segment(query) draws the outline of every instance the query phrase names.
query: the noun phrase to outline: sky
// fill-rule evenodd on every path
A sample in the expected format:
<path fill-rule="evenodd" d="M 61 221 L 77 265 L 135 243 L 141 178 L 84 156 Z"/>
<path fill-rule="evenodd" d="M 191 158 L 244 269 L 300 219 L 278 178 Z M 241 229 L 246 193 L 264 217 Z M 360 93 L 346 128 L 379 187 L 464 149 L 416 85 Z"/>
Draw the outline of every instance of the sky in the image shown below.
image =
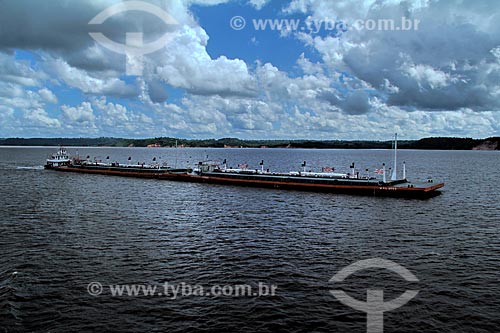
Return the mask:
<path fill-rule="evenodd" d="M 0 2 L 0 137 L 112 137 L 143 138 L 164 136 L 185 138 L 301 139 L 390 140 L 396 131 L 401 139 L 415 139 L 431 136 L 452 136 L 482 138 L 500 135 L 500 2 L 487 0 L 358 0 L 282 0 L 161 0 L 139 1 L 97 0 L 5 0 Z"/>

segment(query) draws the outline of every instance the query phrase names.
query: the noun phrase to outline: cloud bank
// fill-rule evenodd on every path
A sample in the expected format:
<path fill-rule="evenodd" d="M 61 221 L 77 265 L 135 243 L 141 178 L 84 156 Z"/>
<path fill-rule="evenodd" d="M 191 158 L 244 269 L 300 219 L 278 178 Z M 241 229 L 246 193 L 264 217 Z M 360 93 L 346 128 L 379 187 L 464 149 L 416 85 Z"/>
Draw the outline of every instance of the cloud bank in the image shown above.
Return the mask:
<path fill-rule="evenodd" d="M 350 30 L 318 33 L 299 31 L 254 31 L 250 37 L 229 30 L 230 15 L 224 11 L 229 1 L 147 1 L 167 11 L 179 24 L 172 28 L 149 14 L 137 12 L 118 15 L 97 29 L 109 38 L 122 44 L 128 31 L 143 32 L 149 42 L 168 31 L 172 37 L 162 49 L 144 56 L 143 76 L 126 76 L 125 57 L 100 46 L 88 34 L 98 28 L 86 24 L 97 14 L 119 0 L 45 1 L 0 1 L 0 128 L 3 136 L 121 136 L 142 137 L 163 135 L 189 137 L 298 138 L 385 139 L 397 131 L 406 139 L 432 135 L 484 137 L 500 133 L 500 3 L 488 1 L 398 1 L 394 0 L 336 1 L 294 0 L 277 5 L 267 1 L 238 2 L 242 13 L 251 12 L 255 16 L 271 8 L 279 18 L 298 17 L 313 20 L 331 19 L 348 24 L 357 19 L 369 20 L 392 19 L 398 23 L 402 17 L 419 21 L 418 29 L 404 31 Z M 257 57 L 249 61 L 247 56 L 258 43 L 250 42 L 257 39 L 290 43 L 302 49 L 293 67 L 280 62 L 263 62 Z M 221 17 L 212 19 L 225 27 L 211 35 L 193 12 L 193 8 L 200 10 L 216 5 Z M 239 45 L 241 54 L 238 58 L 210 48 L 211 37 Z M 259 52 L 276 52 L 280 50 L 265 48 Z"/>

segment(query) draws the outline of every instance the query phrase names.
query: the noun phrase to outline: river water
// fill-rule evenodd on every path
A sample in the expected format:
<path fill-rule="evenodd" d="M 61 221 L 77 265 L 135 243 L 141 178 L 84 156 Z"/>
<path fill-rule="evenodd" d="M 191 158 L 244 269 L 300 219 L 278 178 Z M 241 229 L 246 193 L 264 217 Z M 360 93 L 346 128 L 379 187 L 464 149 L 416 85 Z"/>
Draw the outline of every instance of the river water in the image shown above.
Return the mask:
<path fill-rule="evenodd" d="M 44 161 L 56 148 L 2 147 L 0 151 L 0 332 L 23 332 L 117 331 L 126 332 L 366 332 L 367 314 L 340 303 L 329 290 L 341 290 L 365 303 L 368 289 L 383 290 L 386 303 L 408 290 L 419 290 L 418 294 L 405 305 L 383 314 L 384 332 L 500 332 L 500 190 L 500 156 L 498 152 L 468 151 L 399 151 L 399 158 L 406 161 L 409 179 L 425 179 L 429 176 L 446 183 L 441 195 L 427 200 L 364 197 L 188 183 L 43 171 Z M 217 149 L 114 148 L 78 148 L 80 156 L 123 162 L 149 162 L 153 159 L 180 167 L 204 159 L 227 159 L 231 167 L 244 162 L 257 169 L 261 160 L 272 170 L 298 170 L 305 159 L 310 168 L 329 166 L 346 171 L 353 160 L 360 170 L 380 168 L 382 162 L 391 165 L 391 152 L 387 150 Z M 360 260 L 375 258 L 390 260 L 408 269 L 419 281 L 409 282 L 393 272 L 378 268 L 370 268 L 354 273 L 342 282 L 328 282 L 341 269 Z M 110 286 L 156 286 L 162 293 L 114 296 Z M 260 283 L 264 288 L 261 294 L 242 295 L 219 293 L 243 284 L 257 290 Z M 220 292 L 202 296 L 188 292 L 196 286 Z M 163 290 L 165 283 L 172 287 L 185 289 L 176 296 Z M 275 288 L 275 294 L 265 293 L 265 286 Z"/>

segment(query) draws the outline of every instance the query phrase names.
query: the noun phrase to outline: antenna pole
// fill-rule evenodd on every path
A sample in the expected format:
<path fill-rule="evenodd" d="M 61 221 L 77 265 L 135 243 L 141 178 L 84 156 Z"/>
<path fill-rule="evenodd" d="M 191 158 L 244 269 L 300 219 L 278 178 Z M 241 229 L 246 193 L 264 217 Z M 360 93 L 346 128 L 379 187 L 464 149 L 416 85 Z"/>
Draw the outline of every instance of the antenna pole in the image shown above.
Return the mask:
<path fill-rule="evenodd" d="M 406 179 L 406 165 L 404 161 L 403 164 L 403 179 Z"/>
<path fill-rule="evenodd" d="M 178 149 L 177 138 L 175 141 L 175 163 L 174 168 L 177 168 L 177 162 L 178 158 L 176 157 L 178 156 L 177 153 L 178 155 L 177 147 Z"/>
<path fill-rule="evenodd" d="M 395 181 L 397 178 L 397 133 L 395 133 L 394 148 L 394 159 L 393 172 L 391 178 L 392 181 Z"/>

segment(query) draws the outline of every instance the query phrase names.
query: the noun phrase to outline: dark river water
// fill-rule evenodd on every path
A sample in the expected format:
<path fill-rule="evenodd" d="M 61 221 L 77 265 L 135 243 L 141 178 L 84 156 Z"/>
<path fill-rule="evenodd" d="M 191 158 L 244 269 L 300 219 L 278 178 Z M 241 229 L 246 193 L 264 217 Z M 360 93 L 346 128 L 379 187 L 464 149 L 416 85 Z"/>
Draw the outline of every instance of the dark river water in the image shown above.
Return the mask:
<path fill-rule="evenodd" d="M 367 332 L 367 314 L 342 304 L 329 290 L 341 290 L 366 303 L 367 289 L 384 291 L 385 302 L 398 297 L 407 290 L 419 290 L 418 295 L 399 308 L 383 313 L 384 332 L 500 332 L 500 152 L 464 151 L 399 151 L 400 160 L 406 160 L 409 179 L 433 177 L 446 183 L 441 195 L 427 200 L 363 197 L 187 183 L 43 171 L 44 160 L 56 148 L 18 148 L 2 147 L 0 153 L 0 331 L 17 332 Z M 230 165 L 247 163 L 256 168 L 262 158 L 271 170 L 298 170 L 304 159 L 310 167 L 334 166 L 345 171 L 354 160 L 361 170 L 379 168 L 382 162 L 391 164 L 391 152 L 386 150 L 199 149 L 80 148 L 79 155 L 125 162 L 130 155 L 132 162 L 158 160 L 179 166 L 205 159 L 227 159 Z M 360 260 L 374 258 L 390 260 L 408 269 L 419 281 L 410 283 L 394 272 L 380 268 L 370 268 L 354 273 L 342 282 L 328 282 L 341 269 Z M 162 287 L 166 283 L 175 287 L 184 286 L 184 295 L 113 295 L 110 286 L 138 285 Z M 188 287 L 200 286 L 206 290 L 244 285 L 275 287 L 275 294 L 244 295 L 224 294 L 192 295 Z"/>

